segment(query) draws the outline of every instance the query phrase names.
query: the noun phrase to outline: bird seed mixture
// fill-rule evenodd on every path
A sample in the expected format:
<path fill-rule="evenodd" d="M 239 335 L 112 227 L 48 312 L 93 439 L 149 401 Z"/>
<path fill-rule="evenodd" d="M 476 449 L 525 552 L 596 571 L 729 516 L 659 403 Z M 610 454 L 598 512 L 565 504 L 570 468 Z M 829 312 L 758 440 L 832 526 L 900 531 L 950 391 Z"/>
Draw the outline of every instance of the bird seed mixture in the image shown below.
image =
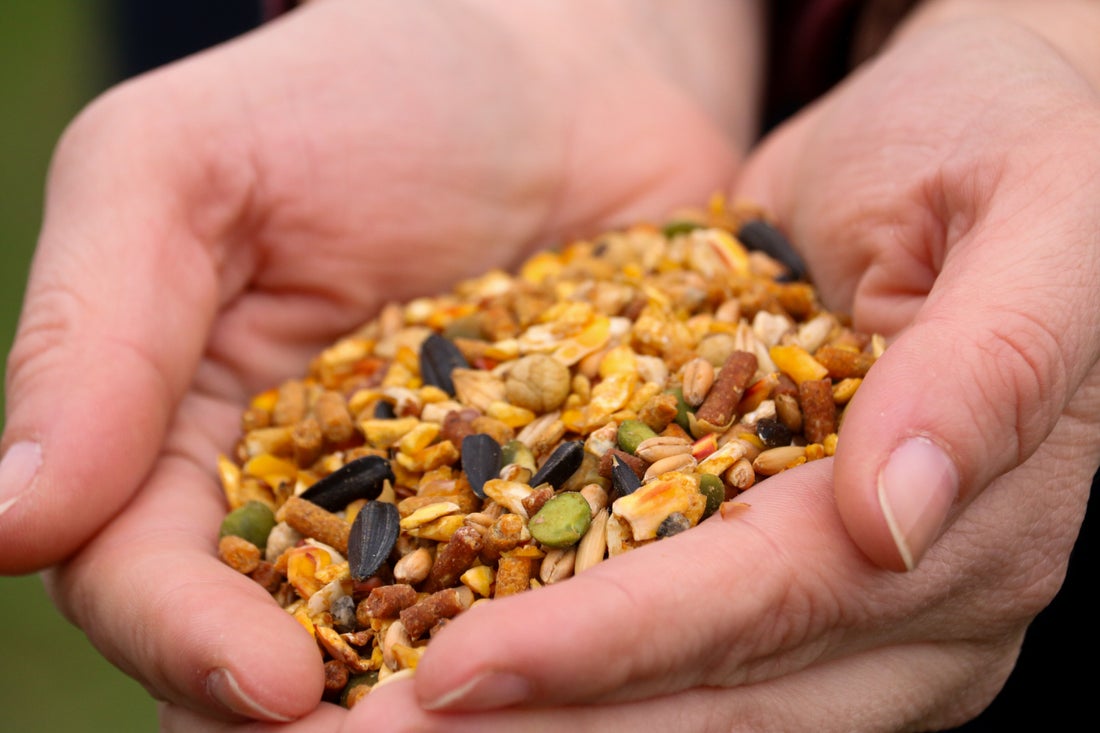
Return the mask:
<path fill-rule="evenodd" d="M 716 198 L 700 211 L 683 212 L 663 226 L 640 224 L 534 254 L 514 274 L 496 270 L 458 284 L 451 292 L 387 306 L 372 320 L 317 355 L 306 374 L 255 396 L 242 416 L 242 431 L 234 455 L 217 459 L 229 511 L 219 531 L 218 554 L 226 564 L 258 583 L 315 638 L 324 660 L 325 699 L 351 707 L 377 684 L 412 674 L 433 635 L 451 619 L 475 605 L 567 580 L 604 560 L 688 530 L 713 514 L 744 508 L 735 497 L 770 475 L 833 454 L 844 409 L 883 347 L 882 338 L 854 332 L 844 317 L 823 309 L 795 251 L 762 211 Z"/>

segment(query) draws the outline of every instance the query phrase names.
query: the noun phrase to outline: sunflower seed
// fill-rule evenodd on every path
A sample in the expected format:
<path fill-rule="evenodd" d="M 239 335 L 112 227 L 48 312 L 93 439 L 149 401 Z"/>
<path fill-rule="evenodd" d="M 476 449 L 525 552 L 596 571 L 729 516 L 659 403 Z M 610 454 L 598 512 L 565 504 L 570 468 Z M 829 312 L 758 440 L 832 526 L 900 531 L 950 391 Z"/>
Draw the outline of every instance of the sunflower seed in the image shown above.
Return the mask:
<path fill-rule="evenodd" d="M 369 501 L 359 511 L 352 526 L 348 542 L 348 559 L 350 572 L 354 580 L 363 580 L 374 575 L 382 564 L 388 557 L 397 539 L 400 529 L 400 516 L 396 505 L 388 502 Z"/>
<path fill-rule="evenodd" d="M 434 332 L 426 338 L 421 346 L 419 357 L 419 364 L 422 378 L 424 383 L 438 387 L 451 396 L 455 396 L 455 388 L 452 376 L 453 370 L 457 368 L 469 369 L 469 365 L 461 352 L 450 340 Z"/>
<path fill-rule="evenodd" d="M 804 280 L 807 275 L 807 267 L 783 232 L 764 220 L 752 220 L 744 223 L 737 232 L 737 239 L 749 249 L 761 251 L 777 260 L 789 269 L 789 276 L 783 279 L 795 280 Z"/>
<path fill-rule="evenodd" d="M 536 473 L 529 483 L 533 488 L 543 483 L 548 483 L 556 489 L 560 488 L 577 470 L 582 465 L 584 454 L 583 441 L 570 441 L 560 444 L 546 460 L 543 465 Z"/>
<path fill-rule="evenodd" d="M 329 511 L 338 511 L 345 508 L 351 502 L 358 499 L 376 499 L 381 493 L 386 481 L 394 482 L 395 478 L 388 460 L 376 455 L 368 455 L 350 462 L 317 481 L 299 496 Z"/>
<path fill-rule="evenodd" d="M 617 457 L 612 459 L 612 484 L 615 496 L 618 497 L 624 496 L 632 493 L 642 485 L 642 480 L 628 464 L 619 460 Z"/>
<path fill-rule="evenodd" d="M 463 438 L 461 452 L 462 467 L 465 472 L 470 485 L 475 494 L 480 498 L 485 499 L 484 484 L 487 480 L 498 477 L 502 466 L 502 450 L 500 444 L 488 434 L 482 433 L 468 435 Z"/>

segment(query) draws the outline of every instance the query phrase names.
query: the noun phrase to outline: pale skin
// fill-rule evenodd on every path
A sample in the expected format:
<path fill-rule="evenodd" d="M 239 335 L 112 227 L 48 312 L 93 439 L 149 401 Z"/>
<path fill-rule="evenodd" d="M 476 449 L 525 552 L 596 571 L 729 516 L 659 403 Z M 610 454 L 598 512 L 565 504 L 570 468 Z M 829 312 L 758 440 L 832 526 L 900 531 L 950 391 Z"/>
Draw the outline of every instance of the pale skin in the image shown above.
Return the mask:
<path fill-rule="evenodd" d="M 932 3 L 849 81 L 768 138 L 740 165 L 752 135 L 755 91 L 753 32 L 730 44 L 728 28 L 753 28 L 751 4 L 700 3 L 691 54 L 731 54 L 710 64 L 675 47 L 670 21 L 631 26 L 613 2 L 580 27 L 546 10 L 535 36 L 514 16 L 408 17 L 359 3 L 326 0 L 254 36 L 116 91 L 81 116 L 59 147 L 24 316 L 9 364 L 5 445 L 42 445 L 34 486 L 0 513 L 6 573 L 46 567 L 55 601 L 104 653 L 163 700 L 167 730 L 263 730 L 267 724 L 230 722 L 236 716 L 296 722 L 272 730 L 558 731 L 562 730 L 925 730 L 960 724 L 988 703 L 1010 671 L 1027 624 L 1058 590 L 1098 461 L 1100 222 L 1100 111 L 1095 4 L 1063 0 L 1033 18 L 1026 3 Z M 317 702 L 320 660 L 313 641 L 257 587 L 216 560 L 212 540 L 223 509 L 211 459 L 232 442 L 246 396 L 298 371 L 311 354 L 389 299 L 430 291 L 491 264 L 513 264 L 527 248 L 576 231 L 663 212 L 730 186 L 773 210 L 797 242 L 829 304 L 892 340 L 846 416 L 838 456 L 771 479 L 744 497 L 749 509 L 593 568 L 569 582 L 487 605 L 457 619 L 432 644 L 414 679 L 383 686 L 350 712 Z M 883 503 L 889 458 L 899 445 L 915 446 L 924 466 L 947 456 L 939 500 L 913 522 L 899 500 Z M 414 68 L 399 65 L 399 32 L 425 39 Z M 436 89 L 430 70 L 462 63 L 463 88 Z M 399 105 L 384 76 L 405 72 Z M 409 275 L 410 260 L 438 266 Z M 455 35 L 470 47 L 448 56 Z"/>

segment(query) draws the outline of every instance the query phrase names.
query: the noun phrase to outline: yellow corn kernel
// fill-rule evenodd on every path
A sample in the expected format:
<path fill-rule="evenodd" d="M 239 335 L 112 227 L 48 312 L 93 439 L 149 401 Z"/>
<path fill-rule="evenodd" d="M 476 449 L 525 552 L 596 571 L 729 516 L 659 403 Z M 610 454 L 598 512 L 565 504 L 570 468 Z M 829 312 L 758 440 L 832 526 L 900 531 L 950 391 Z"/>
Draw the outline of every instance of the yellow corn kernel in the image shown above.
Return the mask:
<path fill-rule="evenodd" d="M 350 580 L 350 569 L 347 561 L 331 564 L 318 569 L 315 573 L 315 578 L 324 584 L 337 580 L 342 582 Z"/>
<path fill-rule="evenodd" d="M 252 398 L 250 402 L 250 407 L 270 412 L 274 409 L 276 403 L 278 398 L 278 388 L 272 388 L 259 393 Z"/>
<path fill-rule="evenodd" d="M 412 455 L 425 448 L 438 436 L 442 427 L 436 423 L 419 423 L 399 439 L 397 446 L 400 452 Z"/>
<path fill-rule="evenodd" d="M 486 414 L 489 417 L 499 420 L 512 428 L 520 428 L 532 422 L 536 417 L 535 413 L 530 410 L 509 403 L 504 401 L 494 401 L 489 404 Z"/>
<path fill-rule="evenodd" d="M 400 520 L 400 527 L 405 530 L 411 530 L 445 516 L 458 512 L 461 507 L 454 502 L 438 501 L 418 508 L 406 517 Z"/>
<path fill-rule="evenodd" d="M 299 469 L 294 462 L 282 459 L 267 453 L 262 453 L 250 458 L 242 468 L 243 472 L 260 478 L 271 487 L 276 487 L 285 482 L 293 482 L 296 478 Z"/>
<path fill-rule="evenodd" d="M 465 522 L 465 516 L 451 514 L 406 531 L 411 536 L 441 542 L 449 541 L 454 534 Z"/>
<path fill-rule="evenodd" d="M 419 425 L 421 421 L 413 417 L 390 419 L 380 419 L 372 418 L 360 421 L 359 427 L 364 434 L 369 444 L 375 448 L 388 448 L 395 445 L 409 432 Z"/>
<path fill-rule="evenodd" d="M 383 394 L 381 390 L 369 389 L 357 389 L 348 400 L 348 410 L 353 415 L 358 415 L 382 398 Z"/>
<path fill-rule="evenodd" d="M 395 360 L 389 366 L 382 381 L 382 387 L 418 387 L 421 383 L 416 371 Z"/>
<path fill-rule="evenodd" d="M 734 273 L 741 276 L 747 276 L 751 273 L 748 253 L 744 246 L 732 236 L 729 232 L 722 229 L 712 228 L 705 231 L 705 240 L 722 262 Z"/>
<path fill-rule="evenodd" d="M 401 644 L 394 644 L 392 648 L 392 652 L 395 658 L 398 669 L 415 669 L 427 646 L 412 647 Z"/>
<path fill-rule="evenodd" d="M 443 402 L 452 398 L 442 389 L 434 385 L 421 385 L 417 391 L 417 395 L 423 404 L 433 404 Z"/>
<path fill-rule="evenodd" d="M 308 598 L 326 584 L 317 578 L 317 572 L 331 564 L 331 556 L 327 551 L 315 546 L 302 546 L 288 551 L 287 564 L 287 576 L 288 580 L 302 598 Z"/>
<path fill-rule="evenodd" d="M 619 345 L 608 350 L 599 361 L 598 372 L 601 378 L 606 378 L 614 374 L 626 373 L 631 374 L 637 373 L 637 360 L 635 352 L 629 346 Z"/>
<path fill-rule="evenodd" d="M 495 572 L 492 567 L 484 565 L 479 565 L 469 569 L 460 576 L 460 581 L 480 597 L 490 597 L 495 576 Z"/>
<path fill-rule="evenodd" d="M 421 472 L 433 470 L 442 466 L 454 464 L 458 459 L 460 454 L 457 448 L 451 441 L 445 440 L 429 446 L 411 455 L 402 452 L 396 454 L 396 461 L 410 471 Z"/>
<path fill-rule="evenodd" d="M 863 378 L 853 377 L 843 379 L 833 385 L 832 392 L 833 402 L 838 405 L 843 405 L 850 401 L 858 389 Z"/>
<path fill-rule="evenodd" d="M 584 410 L 572 407 L 562 412 L 560 419 L 567 430 L 574 432 L 583 434 L 588 432 Z"/>
<path fill-rule="evenodd" d="M 555 277 L 561 273 L 563 266 L 559 256 L 555 253 L 549 252 L 542 252 L 533 256 L 524 263 L 519 272 L 521 278 L 533 284 L 541 284 L 549 278 Z"/>
<path fill-rule="evenodd" d="M 224 455 L 217 456 L 217 469 L 220 481 L 225 495 L 230 505 L 234 504 L 233 499 L 239 494 L 241 481 L 241 470 L 234 462 Z"/>
<path fill-rule="evenodd" d="M 610 319 L 605 316 L 597 316 L 589 321 L 580 332 L 573 337 L 562 342 L 553 353 L 553 357 L 567 366 L 574 364 L 585 356 L 594 352 L 603 347 L 607 342 L 610 336 Z"/>
<path fill-rule="evenodd" d="M 799 384 L 803 382 L 824 379 L 828 374 L 828 370 L 801 346 L 793 345 L 777 345 L 769 348 L 769 355 L 777 367 Z"/>
<path fill-rule="evenodd" d="M 308 609 L 304 604 L 295 610 L 292 615 L 311 635 L 316 638 L 316 629 L 314 624 L 308 613 Z"/>

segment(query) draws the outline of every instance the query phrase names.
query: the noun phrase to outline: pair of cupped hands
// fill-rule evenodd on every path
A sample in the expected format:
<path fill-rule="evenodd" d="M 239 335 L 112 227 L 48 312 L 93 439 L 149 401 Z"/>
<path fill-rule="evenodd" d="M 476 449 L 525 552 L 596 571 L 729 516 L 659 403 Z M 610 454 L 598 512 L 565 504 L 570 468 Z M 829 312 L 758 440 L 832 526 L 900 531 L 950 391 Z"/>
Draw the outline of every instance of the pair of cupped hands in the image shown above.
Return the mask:
<path fill-rule="evenodd" d="M 1100 295 L 1100 97 L 1069 54 L 1016 20 L 938 20 L 911 27 L 821 100 L 752 146 L 761 78 L 759 16 L 749 3 L 667 4 L 643 21 L 613 3 L 571 4 L 327 2 L 315 2 L 241 39 L 122 85 L 95 101 L 71 126 L 55 151 L 43 228 L 7 376 L 8 412 L 0 477 L 0 569 L 10 574 L 42 569 L 54 601 L 104 655 L 160 699 L 165 730 L 251 731 L 916 730 L 956 726 L 988 704 L 1011 670 L 1026 627 L 1060 587 L 1100 454 Z M 258 585 L 219 562 L 213 546 L 225 505 L 214 471 L 216 455 L 233 445 L 248 396 L 302 372 L 310 356 L 393 300 L 440 291 L 458 279 L 515 263 L 539 246 L 705 201 L 716 190 L 751 199 L 772 212 L 798 247 L 829 307 L 853 314 L 855 326 L 891 341 L 847 412 L 836 456 L 776 476 L 742 496 L 751 509 L 601 564 L 567 582 L 493 603 L 456 619 L 433 641 L 414 678 L 379 687 L 351 711 L 323 703 L 317 645 Z"/>

